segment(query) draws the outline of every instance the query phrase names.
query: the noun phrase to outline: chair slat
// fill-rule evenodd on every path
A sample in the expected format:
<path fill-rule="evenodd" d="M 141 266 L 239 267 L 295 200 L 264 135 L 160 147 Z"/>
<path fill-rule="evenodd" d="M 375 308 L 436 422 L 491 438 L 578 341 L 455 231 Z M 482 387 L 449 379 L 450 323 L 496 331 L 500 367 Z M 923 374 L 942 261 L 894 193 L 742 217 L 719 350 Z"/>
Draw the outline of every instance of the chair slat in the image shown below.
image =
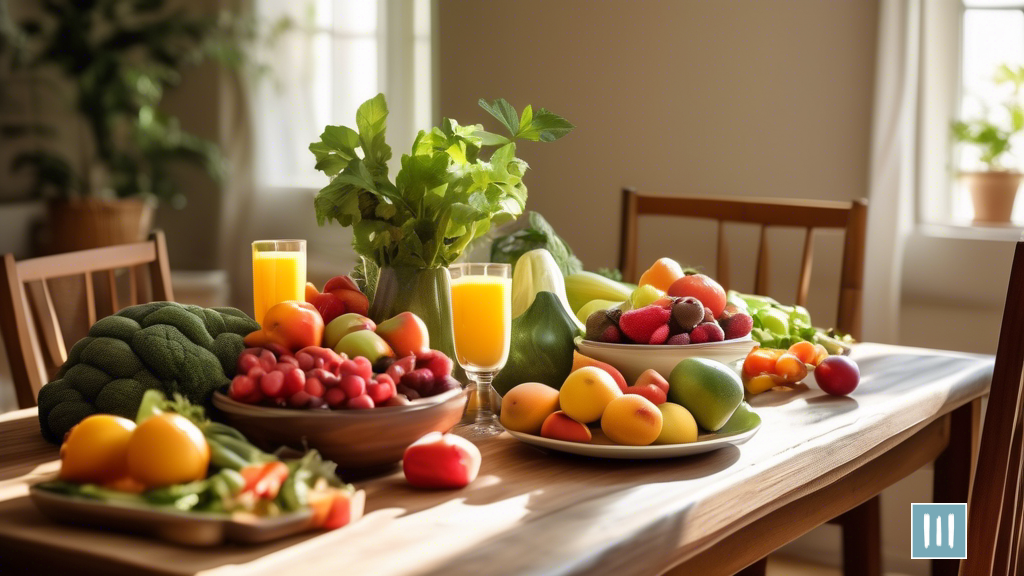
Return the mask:
<path fill-rule="evenodd" d="M 961 574 L 968 576 L 990 575 L 995 567 L 1000 525 L 1019 520 L 999 517 L 1004 510 L 1004 497 L 1009 485 L 1017 486 L 1020 478 L 1020 448 L 1013 441 L 1021 418 L 1021 384 L 1024 371 L 1024 299 L 1019 297 L 1024 291 L 1024 243 L 1018 242 L 1014 253 L 992 379 L 990 395 L 979 452 L 976 477 L 980 480 L 973 483 L 969 503 L 967 530 L 967 547 L 970 552 L 961 565 Z M 1010 464 L 1016 450 L 1017 461 Z M 1002 569 L 1006 569 L 1005 560 L 1000 562 Z"/>
<path fill-rule="evenodd" d="M 129 289 L 128 287 L 130 305 L 134 306 L 138 304 L 140 300 L 138 279 L 135 266 L 128 267 L 129 281 Z"/>
<path fill-rule="evenodd" d="M 707 196 L 669 196 L 633 193 L 637 206 L 637 214 L 651 214 L 688 217 L 783 226 L 830 228 L 847 228 L 852 202 L 842 202 L 784 199 L 774 199 L 762 200 L 737 197 Z"/>
<path fill-rule="evenodd" d="M 96 309 L 95 291 L 93 281 L 93 277 L 92 272 L 87 272 L 83 274 L 85 285 L 85 298 L 87 314 L 88 326 L 90 327 L 95 323 L 97 318 Z"/>
<path fill-rule="evenodd" d="M 797 305 L 806 306 L 807 298 L 809 291 L 811 276 L 813 257 L 813 246 L 814 228 L 809 226 L 806 230 L 803 253 L 796 300 Z"/>
<path fill-rule="evenodd" d="M 638 232 L 637 228 L 638 206 L 638 194 L 633 190 L 625 188 L 623 196 L 620 247 L 620 269 L 626 281 L 634 282 L 638 279 L 637 262 L 637 241 Z"/>
<path fill-rule="evenodd" d="M 43 348 L 47 357 L 46 361 L 53 367 L 61 364 L 67 359 L 67 352 L 51 292 L 46 279 L 28 285 L 30 290 L 37 289 L 40 295 L 41 305 L 33 307 L 36 325 L 41 333 Z"/>
<path fill-rule="evenodd" d="M 119 309 L 119 301 L 117 285 L 116 270 L 114 269 L 106 271 L 108 282 L 109 295 L 111 310 L 111 314 L 116 313 Z"/>
<path fill-rule="evenodd" d="M 88 258 L 84 258 L 78 253 L 66 253 L 26 260 L 19 263 L 19 276 L 23 282 L 47 278 L 79 275 L 99 270 L 146 264 L 154 261 L 156 257 L 156 248 L 153 242 L 145 242 L 93 249 Z M 102 263 L 102 268 L 97 268 L 98 263 Z"/>
<path fill-rule="evenodd" d="M 729 260 L 725 232 L 725 221 L 719 219 L 718 224 L 716 277 L 719 283 L 728 291 L 730 285 L 729 270 Z"/>
<path fill-rule="evenodd" d="M 755 274 L 755 282 L 754 293 L 762 295 L 766 295 L 768 290 L 769 276 L 769 252 L 767 244 L 767 236 L 768 226 L 764 224 L 761 228 L 759 246 Z"/>

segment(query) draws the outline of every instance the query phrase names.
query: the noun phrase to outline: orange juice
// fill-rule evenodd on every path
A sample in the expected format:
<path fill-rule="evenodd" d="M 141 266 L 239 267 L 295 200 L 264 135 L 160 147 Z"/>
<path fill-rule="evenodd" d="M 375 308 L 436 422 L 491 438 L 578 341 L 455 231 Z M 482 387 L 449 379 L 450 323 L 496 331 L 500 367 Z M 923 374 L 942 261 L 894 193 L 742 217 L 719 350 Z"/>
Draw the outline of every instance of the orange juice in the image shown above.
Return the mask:
<path fill-rule="evenodd" d="M 265 312 L 275 304 L 289 300 L 305 301 L 306 265 L 306 256 L 304 252 L 266 251 L 257 251 L 253 250 L 253 281 L 254 315 L 256 322 L 262 324 Z"/>
<path fill-rule="evenodd" d="M 477 371 L 497 370 L 504 365 L 509 354 L 511 324 L 511 279 L 498 277 L 470 275 L 451 280 L 451 297 L 456 354 L 459 362 L 463 367 Z"/>

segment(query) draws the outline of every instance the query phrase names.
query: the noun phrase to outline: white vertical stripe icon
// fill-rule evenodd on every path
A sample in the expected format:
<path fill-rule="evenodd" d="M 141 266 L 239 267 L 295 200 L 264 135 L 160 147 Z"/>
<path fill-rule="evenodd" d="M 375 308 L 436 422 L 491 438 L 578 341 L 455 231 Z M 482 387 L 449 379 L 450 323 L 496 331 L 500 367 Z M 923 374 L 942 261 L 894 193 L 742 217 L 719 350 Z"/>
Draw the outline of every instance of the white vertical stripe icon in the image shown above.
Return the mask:
<path fill-rule="evenodd" d="M 954 514 L 950 513 L 948 516 L 948 545 L 950 549 L 954 548 Z"/>
<path fill-rule="evenodd" d="M 940 515 L 936 515 L 936 546 L 941 548 L 942 544 L 942 519 Z"/>
<path fill-rule="evenodd" d="M 929 548 L 930 524 L 930 514 L 925 513 L 923 518 L 924 538 L 924 547 L 925 549 Z"/>

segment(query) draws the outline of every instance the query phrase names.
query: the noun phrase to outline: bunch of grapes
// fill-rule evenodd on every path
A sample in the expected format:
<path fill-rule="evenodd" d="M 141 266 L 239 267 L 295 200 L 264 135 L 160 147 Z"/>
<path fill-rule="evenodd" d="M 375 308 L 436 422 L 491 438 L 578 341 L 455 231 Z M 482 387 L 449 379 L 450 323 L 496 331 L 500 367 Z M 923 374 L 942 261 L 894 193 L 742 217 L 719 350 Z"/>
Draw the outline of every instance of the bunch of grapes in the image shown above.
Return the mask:
<path fill-rule="evenodd" d="M 435 395 L 460 386 L 451 376 L 452 361 L 441 352 L 432 350 L 418 356 L 409 356 L 390 363 L 376 375 L 369 360 L 361 356 L 350 358 L 331 349 L 315 346 L 306 347 L 293 354 L 280 346 L 270 346 L 244 349 L 237 362 L 237 372 L 228 389 L 228 396 L 239 402 L 303 409 L 370 409 L 376 407 L 408 404 L 413 399 Z"/>
<path fill-rule="evenodd" d="M 437 350 L 430 350 L 418 355 L 410 355 L 396 360 L 392 359 L 384 361 L 380 367 L 384 369 L 384 373 L 397 383 L 397 392 L 411 400 L 440 394 L 461 387 L 460 383 L 451 376 L 453 365 L 452 360 L 442 352 Z"/>

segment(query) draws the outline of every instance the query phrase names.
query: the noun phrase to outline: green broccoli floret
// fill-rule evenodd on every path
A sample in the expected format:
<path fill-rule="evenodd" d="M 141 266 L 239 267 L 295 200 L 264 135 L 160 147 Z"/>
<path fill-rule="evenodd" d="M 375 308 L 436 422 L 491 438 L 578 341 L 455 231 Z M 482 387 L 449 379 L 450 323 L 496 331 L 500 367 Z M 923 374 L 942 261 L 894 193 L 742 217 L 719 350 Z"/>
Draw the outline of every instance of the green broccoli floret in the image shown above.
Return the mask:
<path fill-rule="evenodd" d="M 244 348 L 243 337 L 260 326 L 242 312 L 232 308 L 207 309 L 170 302 L 155 302 L 126 308 L 114 315 L 100 320 L 93 325 L 88 335 L 73 346 L 56 379 L 42 387 L 38 397 L 40 425 L 43 436 L 51 442 L 60 442 L 69 429 L 90 414 L 101 412 L 134 418 L 144 393 L 150 389 L 158 389 L 167 394 L 180 393 L 195 404 L 205 403 L 215 390 L 227 384 L 234 371 L 238 356 Z"/>

